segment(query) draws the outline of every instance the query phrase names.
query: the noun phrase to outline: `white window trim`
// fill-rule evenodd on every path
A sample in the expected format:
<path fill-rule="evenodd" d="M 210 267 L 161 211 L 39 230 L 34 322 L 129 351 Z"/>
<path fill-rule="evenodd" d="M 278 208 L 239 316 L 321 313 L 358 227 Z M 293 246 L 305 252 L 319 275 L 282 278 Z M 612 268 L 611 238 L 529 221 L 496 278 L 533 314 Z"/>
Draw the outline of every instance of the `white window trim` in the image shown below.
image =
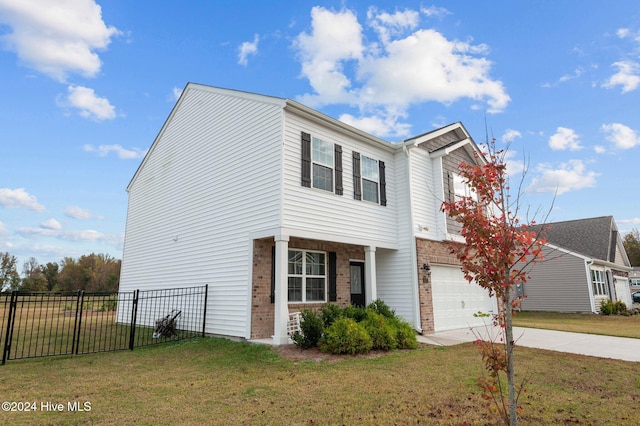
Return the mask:
<path fill-rule="evenodd" d="M 591 277 L 594 296 L 608 296 L 607 286 L 606 281 L 606 275 L 604 270 L 596 269 L 591 269 Z"/>
<path fill-rule="evenodd" d="M 323 191 L 330 192 L 334 193 L 335 179 L 335 144 L 324 139 L 312 135 L 311 140 L 311 169 L 310 173 L 311 181 L 311 188 Z M 331 189 L 320 188 L 315 186 L 316 183 L 314 177 L 314 166 L 317 165 L 331 169 Z M 331 164 L 327 164 L 320 161 L 314 160 L 314 144 L 317 140 L 328 144 L 332 146 L 330 151 L 331 157 Z"/>
<path fill-rule="evenodd" d="M 327 303 L 327 295 L 328 287 L 327 289 L 328 261 L 328 254 L 324 251 L 289 248 L 288 251 L 302 252 L 302 274 L 287 274 L 287 278 L 294 277 L 300 277 L 302 282 L 302 286 L 301 290 L 302 296 L 302 301 L 288 301 L 289 304 L 314 303 Z M 325 275 L 306 275 L 306 253 L 320 253 L 324 254 L 324 267 Z M 320 278 L 324 279 L 324 296 L 323 300 L 318 300 L 306 301 L 306 278 Z M 288 279 L 287 281 L 287 300 L 288 298 Z"/>
<path fill-rule="evenodd" d="M 453 173 L 453 177 L 454 195 L 455 201 L 459 201 L 464 197 L 468 197 L 473 199 L 477 201 L 477 194 L 473 190 L 469 184 L 465 182 L 463 176 L 457 173 Z"/>
<path fill-rule="evenodd" d="M 360 168 L 361 190 L 361 195 L 362 201 L 364 201 L 375 204 L 380 204 L 380 181 L 379 164 L 379 160 L 375 159 L 372 157 L 362 154 L 361 153 Z M 363 172 L 365 159 L 371 160 L 376 163 L 376 169 L 377 179 L 375 180 L 365 177 Z M 376 201 L 373 201 L 365 199 L 364 182 L 365 180 L 376 184 Z"/>

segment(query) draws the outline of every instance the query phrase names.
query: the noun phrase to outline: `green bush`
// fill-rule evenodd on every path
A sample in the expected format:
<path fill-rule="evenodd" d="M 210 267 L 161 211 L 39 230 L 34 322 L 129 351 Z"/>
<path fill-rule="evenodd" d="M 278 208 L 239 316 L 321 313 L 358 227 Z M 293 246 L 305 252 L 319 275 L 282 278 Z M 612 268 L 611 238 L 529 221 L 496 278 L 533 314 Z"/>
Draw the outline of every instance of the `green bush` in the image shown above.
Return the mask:
<path fill-rule="evenodd" d="M 377 299 L 371 303 L 368 308 L 387 318 L 391 319 L 396 317 L 395 312 L 386 305 L 385 302 L 380 299 Z"/>
<path fill-rule="evenodd" d="M 308 309 L 304 309 L 301 314 L 301 325 L 300 323 L 301 332 L 297 332 L 291 337 L 295 344 L 305 349 L 317 346 L 323 334 L 323 322 L 321 317 L 313 311 Z"/>
<path fill-rule="evenodd" d="M 398 349 L 416 349 L 418 346 L 417 337 L 416 333 L 410 324 L 401 318 L 395 317 L 390 320 L 391 325 L 395 328 L 396 332 L 396 341 Z"/>
<path fill-rule="evenodd" d="M 605 300 L 602 300 L 600 304 L 600 310 L 601 314 L 606 315 L 618 315 L 623 314 L 627 312 L 627 307 L 625 303 L 621 301 L 614 302 L 609 299 Z"/>
<path fill-rule="evenodd" d="M 328 328 L 326 329 L 323 337 L 320 342 L 320 347 L 321 351 L 336 354 L 352 354 L 365 353 L 371 350 L 373 345 L 371 337 L 364 328 L 362 324 L 357 323 L 353 318 L 339 318 Z"/>
<path fill-rule="evenodd" d="M 322 320 L 325 328 L 330 327 L 334 321 L 343 316 L 343 309 L 335 304 L 325 304 L 321 310 Z"/>
<path fill-rule="evenodd" d="M 394 326 L 388 322 L 387 318 L 381 314 L 371 309 L 367 309 L 366 318 L 362 323 L 365 329 L 372 339 L 372 349 L 387 350 L 391 350 L 397 348 L 397 340 L 396 338 L 397 332 Z"/>
<path fill-rule="evenodd" d="M 346 318 L 350 318 L 358 322 L 363 321 L 366 317 L 366 312 L 364 308 L 354 306 L 350 305 L 342 310 L 342 316 Z"/>

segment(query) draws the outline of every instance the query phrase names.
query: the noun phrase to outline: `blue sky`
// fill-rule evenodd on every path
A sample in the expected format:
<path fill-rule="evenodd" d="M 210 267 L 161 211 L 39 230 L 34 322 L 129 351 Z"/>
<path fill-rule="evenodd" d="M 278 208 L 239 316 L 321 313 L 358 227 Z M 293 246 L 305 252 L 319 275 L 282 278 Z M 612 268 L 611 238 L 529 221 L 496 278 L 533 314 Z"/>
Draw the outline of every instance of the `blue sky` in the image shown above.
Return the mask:
<path fill-rule="evenodd" d="M 479 144 L 485 141 L 486 130 L 501 144 L 511 140 L 509 168 L 514 174 L 527 163 L 523 207 L 549 209 L 557 191 L 550 221 L 613 215 L 622 233 L 640 227 L 639 195 L 640 135 L 640 5 L 634 1 L 553 1 L 513 2 L 325 1 L 320 4 L 304 1 L 186 1 L 0 0 L 0 252 L 6 251 L 23 261 L 32 256 L 42 263 L 97 252 L 121 258 L 127 207 L 126 187 L 187 81 L 293 99 L 394 143 L 460 120 Z"/>

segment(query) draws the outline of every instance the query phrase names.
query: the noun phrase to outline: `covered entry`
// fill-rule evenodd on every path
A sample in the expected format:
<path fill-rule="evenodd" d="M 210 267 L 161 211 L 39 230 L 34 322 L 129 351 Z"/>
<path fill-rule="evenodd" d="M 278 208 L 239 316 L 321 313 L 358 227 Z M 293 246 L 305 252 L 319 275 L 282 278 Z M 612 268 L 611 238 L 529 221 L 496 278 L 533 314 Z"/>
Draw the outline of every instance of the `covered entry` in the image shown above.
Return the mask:
<path fill-rule="evenodd" d="M 463 328 L 484 325 L 482 318 L 477 318 L 473 315 L 479 311 L 486 313 L 495 313 L 496 306 L 495 299 L 489 297 L 488 292 L 476 284 L 466 281 L 460 268 L 455 266 L 433 265 L 431 269 L 432 294 L 433 300 L 434 330 L 438 331 Z"/>

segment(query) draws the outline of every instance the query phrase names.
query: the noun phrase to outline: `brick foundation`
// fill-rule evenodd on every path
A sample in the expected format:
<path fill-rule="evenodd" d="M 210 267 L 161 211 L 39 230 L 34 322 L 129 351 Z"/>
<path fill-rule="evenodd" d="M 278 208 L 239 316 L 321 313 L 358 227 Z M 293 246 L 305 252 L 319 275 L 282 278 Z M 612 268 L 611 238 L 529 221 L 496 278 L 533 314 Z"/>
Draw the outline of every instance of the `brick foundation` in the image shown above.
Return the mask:
<path fill-rule="evenodd" d="M 454 255 L 450 253 L 449 242 L 435 241 L 417 238 L 416 245 L 418 276 L 418 286 L 421 326 L 423 333 L 432 333 L 435 331 L 434 326 L 433 301 L 431 283 L 431 276 L 423 268 L 423 264 L 434 265 L 432 264 L 462 265 Z"/>
<path fill-rule="evenodd" d="M 274 305 L 271 300 L 272 247 L 276 246 L 272 237 L 253 241 L 253 273 L 251 315 L 251 339 L 270 338 L 274 333 Z M 364 260 L 364 247 L 316 240 L 304 239 L 292 237 L 289 242 L 289 249 L 315 250 L 329 252 L 336 252 L 336 261 L 337 277 L 336 281 L 337 301 L 332 302 L 344 307 L 350 305 L 350 260 Z M 318 309 L 325 303 L 293 303 L 288 305 L 289 312 L 295 312 L 304 309 Z"/>

